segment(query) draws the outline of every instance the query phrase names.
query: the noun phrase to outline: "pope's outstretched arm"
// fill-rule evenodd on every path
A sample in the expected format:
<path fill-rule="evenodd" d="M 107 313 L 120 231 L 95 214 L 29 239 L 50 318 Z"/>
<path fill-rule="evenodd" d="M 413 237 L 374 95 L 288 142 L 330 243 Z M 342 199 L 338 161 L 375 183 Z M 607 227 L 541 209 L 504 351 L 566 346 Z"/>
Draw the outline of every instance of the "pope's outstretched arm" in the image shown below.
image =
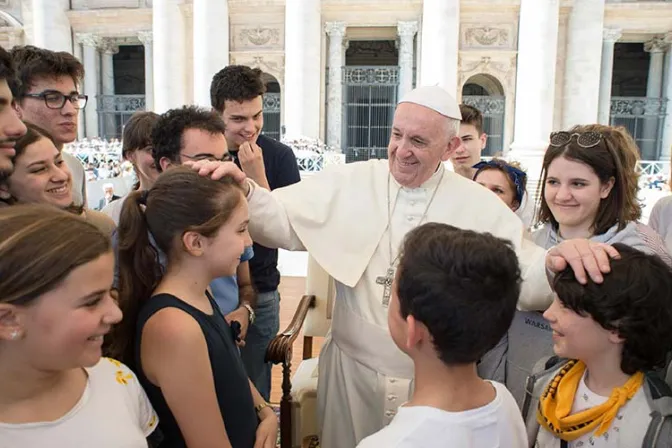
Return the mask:
<path fill-rule="evenodd" d="M 280 248 L 293 251 L 300 251 L 305 250 L 303 243 L 293 229 L 287 212 L 281 201 L 268 190 L 258 185 L 253 181 L 248 179 L 243 187 L 247 192 L 246 196 L 248 201 L 249 211 L 249 230 L 252 240 L 259 244 L 271 248 Z"/>

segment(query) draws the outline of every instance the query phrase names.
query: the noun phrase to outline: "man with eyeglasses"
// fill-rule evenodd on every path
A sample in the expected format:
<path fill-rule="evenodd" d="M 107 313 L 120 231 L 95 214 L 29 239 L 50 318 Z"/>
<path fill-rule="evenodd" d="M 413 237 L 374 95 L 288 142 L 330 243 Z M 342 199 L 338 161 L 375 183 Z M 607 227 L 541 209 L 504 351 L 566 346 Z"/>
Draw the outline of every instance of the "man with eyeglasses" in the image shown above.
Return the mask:
<path fill-rule="evenodd" d="M 160 116 L 152 131 L 152 150 L 156 168 L 161 172 L 187 162 L 211 161 L 222 162 L 233 160 L 228 150 L 224 123 L 215 112 L 192 106 L 186 106 L 181 108 L 169 110 Z M 241 324 L 240 340 L 245 340 L 249 326 L 255 319 L 256 294 L 250 274 L 249 260 L 255 255 L 250 245 L 241 256 L 241 262 L 237 270 L 237 275 L 232 277 L 221 277 L 213 281 L 210 285 L 214 298 L 228 322 L 236 321 Z M 256 178 L 261 183 L 267 182 L 265 178 Z"/>
<path fill-rule="evenodd" d="M 87 96 L 79 93 L 78 88 L 84 76 L 84 66 L 72 55 L 66 52 L 56 52 L 32 46 L 16 46 L 10 52 L 18 73 L 20 84 L 16 93 L 18 114 L 21 118 L 42 128 L 50 134 L 60 151 L 65 144 L 75 141 L 78 134 L 78 112 L 87 105 Z M 86 174 L 81 162 L 74 156 L 64 152 L 63 158 L 72 173 L 74 204 L 86 206 Z"/>

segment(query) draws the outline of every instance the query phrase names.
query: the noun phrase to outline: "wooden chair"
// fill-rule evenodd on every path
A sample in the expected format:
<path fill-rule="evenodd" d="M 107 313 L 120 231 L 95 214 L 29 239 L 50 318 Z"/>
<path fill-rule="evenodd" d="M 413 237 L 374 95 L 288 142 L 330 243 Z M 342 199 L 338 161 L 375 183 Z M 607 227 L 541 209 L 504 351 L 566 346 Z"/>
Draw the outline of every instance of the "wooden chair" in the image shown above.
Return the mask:
<path fill-rule="evenodd" d="M 309 257 L 306 281 L 306 293 L 302 298 L 291 322 L 287 329 L 279 334 L 270 344 L 266 354 L 267 361 L 282 365 L 282 397 L 280 405 L 280 448 L 301 448 L 305 441 L 320 434 L 317 419 L 317 396 L 318 358 L 312 358 L 313 338 L 326 336 L 330 329 L 335 289 L 334 281 L 313 258 Z M 291 373 L 292 346 L 302 328 L 304 333 L 303 360 L 292 377 Z"/>

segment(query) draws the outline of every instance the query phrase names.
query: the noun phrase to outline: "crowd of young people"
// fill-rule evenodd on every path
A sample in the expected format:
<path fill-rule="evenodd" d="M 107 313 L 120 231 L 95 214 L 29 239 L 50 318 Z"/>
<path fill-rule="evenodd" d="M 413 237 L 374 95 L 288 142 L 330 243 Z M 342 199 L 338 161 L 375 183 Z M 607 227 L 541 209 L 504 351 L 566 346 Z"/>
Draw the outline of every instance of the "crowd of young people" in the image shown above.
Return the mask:
<path fill-rule="evenodd" d="M 299 182 L 297 164 L 289 149 L 261 135 L 261 74 L 239 66 L 228 67 L 212 81 L 213 110 L 187 106 L 158 115 L 148 111 L 135 114 L 124 129 L 123 157 L 132 163 L 139 181 L 130 194 L 109 204 L 103 213 L 87 210 L 78 167 L 60 149 L 76 137 L 77 112 L 88 99 L 77 91 L 84 73 L 80 63 L 70 55 L 25 46 L 8 52 L 0 48 L 0 290 L 0 446 L 211 447 L 275 448 L 279 421 L 269 403 L 271 369 L 262 358 L 269 339 L 277 333 L 277 251 L 254 244 L 248 232 L 249 215 L 243 175 L 268 190 Z M 539 208 L 529 240 L 546 249 L 577 237 L 612 245 L 618 252 L 601 282 L 579 279 L 570 266 L 551 279 L 556 298 L 545 311 L 517 311 L 522 273 L 513 244 L 496 236 L 432 222 L 417 226 L 405 236 L 391 290 L 387 322 L 394 344 L 414 361 L 414 392 L 386 428 L 359 441 L 360 447 L 664 447 L 672 440 L 672 393 L 665 379 L 672 339 L 671 201 L 667 197 L 654 207 L 650 227 L 639 222 L 637 146 L 624 129 L 588 124 L 552 134 L 543 162 Z M 524 221 L 534 201 L 528 197 L 526 172 L 518 165 L 498 159 L 481 163 L 479 154 L 487 141 L 480 112 L 462 105 L 461 144 L 452 156 L 456 174 L 487 187 Z M 219 179 L 201 170 L 205 163 L 219 164 L 235 160 L 242 172 Z M 243 96 L 223 92 L 250 84 Z"/>

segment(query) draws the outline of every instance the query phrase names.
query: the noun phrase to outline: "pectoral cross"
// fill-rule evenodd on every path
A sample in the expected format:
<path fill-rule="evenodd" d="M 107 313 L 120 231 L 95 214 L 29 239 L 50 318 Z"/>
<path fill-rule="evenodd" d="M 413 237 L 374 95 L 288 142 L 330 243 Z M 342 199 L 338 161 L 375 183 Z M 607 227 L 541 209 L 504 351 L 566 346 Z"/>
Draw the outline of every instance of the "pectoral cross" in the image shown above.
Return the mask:
<path fill-rule="evenodd" d="M 380 285 L 384 286 L 384 289 L 382 302 L 383 306 L 388 307 L 391 295 L 393 279 L 395 270 L 391 266 L 387 271 L 385 276 L 380 276 L 376 278 L 376 283 Z"/>

